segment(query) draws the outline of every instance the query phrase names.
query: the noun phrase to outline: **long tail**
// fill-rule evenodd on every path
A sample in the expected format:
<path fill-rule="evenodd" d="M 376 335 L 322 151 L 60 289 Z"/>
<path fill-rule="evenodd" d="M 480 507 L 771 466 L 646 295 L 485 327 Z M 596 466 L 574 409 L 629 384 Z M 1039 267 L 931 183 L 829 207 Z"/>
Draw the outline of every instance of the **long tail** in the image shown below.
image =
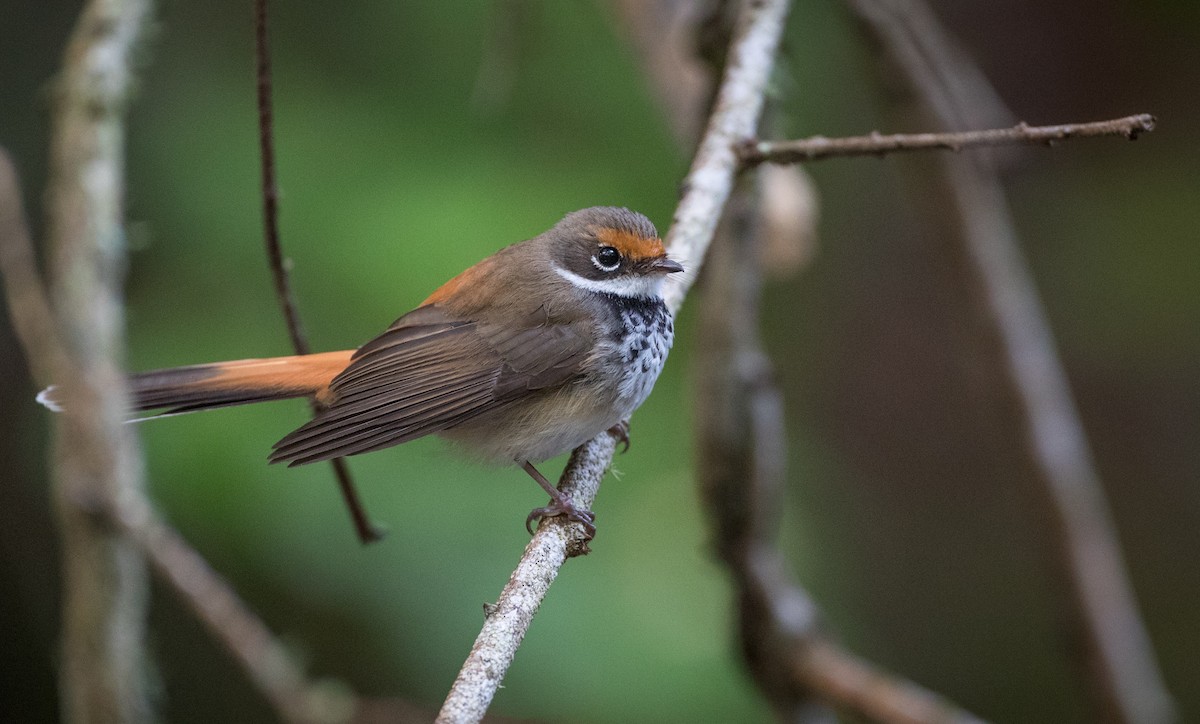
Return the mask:
<path fill-rule="evenodd" d="M 137 412 L 161 410 L 160 415 L 176 414 L 274 400 L 311 396 L 321 399 L 333 378 L 346 367 L 354 350 L 264 359 L 253 359 L 179 367 L 133 374 L 128 378 L 132 410 Z M 58 411 L 70 401 L 64 401 L 61 388 L 52 386 L 38 394 L 38 401 L 50 409 Z"/>

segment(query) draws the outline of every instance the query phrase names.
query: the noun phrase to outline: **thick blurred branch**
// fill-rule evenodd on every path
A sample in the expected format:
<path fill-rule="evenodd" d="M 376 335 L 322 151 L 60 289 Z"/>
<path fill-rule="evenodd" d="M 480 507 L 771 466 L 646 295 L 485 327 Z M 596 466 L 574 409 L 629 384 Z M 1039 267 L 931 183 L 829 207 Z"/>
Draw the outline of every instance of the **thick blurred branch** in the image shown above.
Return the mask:
<path fill-rule="evenodd" d="M 889 676 L 841 648 L 820 629 L 818 610 L 806 592 L 789 577 L 784 560 L 774 543 L 786 474 L 786 446 L 782 396 L 774 383 L 771 363 L 761 346 L 757 323 L 762 282 L 761 232 L 749 191 L 731 201 L 710 254 L 699 314 L 698 343 L 695 347 L 697 467 L 704 503 L 713 524 L 715 550 L 726 563 L 735 582 L 743 656 L 756 680 L 782 721 L 814 721 L 825 717 L 809 703 L 814 697 L 847 714 L 884 722 L 977 722 L 977 718 L 912 683 Z"/>
<path fill-rule="evenodd" d="M 746 4 L 739 19 L 718 96 L 703 139 L 684 184 L 684 192 L 666 240 L 669 254 L 686 266 L 685 278 L 668 290 L 667 304 L 677 311 L 695 278 L 730 192 L 738 166 L 733 144 L 754 134 L 763 105 L 766 85 L 776 54 L 789 4 L 788 0 L 763 0 Z M 543 520 L 496 605 L 490 608 L 486 623 L 449 694 L 438 717 L 438 722 L 476 722 L 484 715 L 551 582 L 568 556 L 587 551 L 581 526 L 554 518 Z M 589 507 L 615 451 L 615 438 L 606 432 L 574 451 L 558 486 L 578 506 Z"/>
<path fill-rule="evenodd" d="M 1140 133 L 1154 130 L 1155 118 L 1148 114 L 1140 114 L 1112 120 L 1035 127 L 1022 123 L 1009 128 L 959 132 L 882 135 L 876 132 L 865 136 L 830 138 L 819 136 L 799 140 L 777 141 L 748 140 L 737 149 L 744 165 L 753 166 L 764 163 L 787 164 L 819 160 L 834 157 L 870 155 L 881 156 L 894 152 L 939 149 L 958 151 L 968 148 L 1023 144 L 1034 145 L 1052 145 L 1069 139 L 1104 136 L 1122 136 L 1134 141 Z"/>
<path fill-rule="evenodd" d="M 1173 705 L 1164 685 L 1126 573 L 1114 525 L 1044 310 L 1021 253 L 1002 188 L 994 172 L 971 157 L 942 155 L 936 159 L 933 198 L 949 199 L 949 206 L 939 206 L 937 216 L 968 263 L 968 286 L 977 293 L 986 312 L 982 332 L 997 351 L 995 360 L 1014 405 L 1023 445 L 1035 468 L 1028 492 L 1048 537 L 1045 555 L 1060 597 L 1059 611 L 1068 650 L 1087 685 L 1095 720 L 1110 722 L 1165 722 L 1174 720 Z M 923 4 L 914 0 L 849 0 L 867 30 L 894 62 L 931 123 L 949 131 L 959 125 L 972 101 L 943 80 L 949 73 L 927 47 L 943 45 L 944 33 Z"/>
<path fill-rule="evenodd" d="M 64 350 L 61 355 L 39 344 L 27 349 L 34 369 L 47 369 L 72 402 L 56 422 L 54 493 L 62 539 L 63 595 L 60 688 L 64 720 L 74 722 L 139 722 L 154 718 L 145 679 L 144 627 L 147 590 L 144 563 L 135 546 L 110 530 L 97 514 L 141 493 L 143 484 L 140 454 L 130 427 L 121 423 L 127 408 L 121 362 L 124 333 L 121 295 L 125 258 L 123 214 L 124 182 L 124 111 L 133 80 L 132 60 L 151 17 L 149 0 L 93 0 L 85 5 L 66 49 L 61 74 L 57 80 L 47 202 L 47 222 L 53 284 L 52 301 Z M 29 289 L 36 277 L 23 281 Z"/>
<path fill-rule="evenodd" d="M 129 435 L 119 358 L 123 342 L 121 292 L 124 252 L 122 244 L 123 138 L 121 119 L 131 74 L 130 60 L 148 16 L 148 5 L 109 2 L 87 7 L 66 52 L 67 61 L 61 81 L 48 196 L 48 219 L 56 276 L 54 311 L 42 283 L 22 205 L 19 181 L 9 155 L 0 148 L 0 264 L 9 310 L 34 376 L 43 385 L 55 380 L 68 390 L 69 406 L 59 420 L 56 493 L 64 542 L 64 622 L 61 684 L 65 721 L 132 722 L 154 720 L 144 679 L 145 558 L 231 652 L 285 722 L 424 721 L 429 718 L 401 700 L 359 700 L 339 686 L 308 681 L 288 653 L 218 574 L 154 511 L 143 491 L 139 451 Z"/>
<path fill-rule="evenodd" d="M 711 99 L 712 77 L 697 54 L 694 34 L 695 26 L 701 22 L 706 3 L 689 0 L 612 0 L 604 4 L 612 9 L 619 26 L 637 56 L 653 97 L 662 110 L 664 121 L 669 125 L 680 147 L 689 152 L 703 129 L 706 103 Z"/>

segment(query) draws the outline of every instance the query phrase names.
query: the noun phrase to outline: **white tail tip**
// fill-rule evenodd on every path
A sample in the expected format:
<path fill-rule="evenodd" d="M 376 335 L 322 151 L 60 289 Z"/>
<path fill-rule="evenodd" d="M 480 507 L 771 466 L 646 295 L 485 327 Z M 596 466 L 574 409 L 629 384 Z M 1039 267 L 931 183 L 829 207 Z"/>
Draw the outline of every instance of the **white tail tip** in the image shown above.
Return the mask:
<path fill-rule="evenodd" d="M 63 407 L 51 397 L 56 389 L 53 385 L 38 393 L 36 397 L 36 401 L 48 409 L 59 414 L 63 411 Z"/>

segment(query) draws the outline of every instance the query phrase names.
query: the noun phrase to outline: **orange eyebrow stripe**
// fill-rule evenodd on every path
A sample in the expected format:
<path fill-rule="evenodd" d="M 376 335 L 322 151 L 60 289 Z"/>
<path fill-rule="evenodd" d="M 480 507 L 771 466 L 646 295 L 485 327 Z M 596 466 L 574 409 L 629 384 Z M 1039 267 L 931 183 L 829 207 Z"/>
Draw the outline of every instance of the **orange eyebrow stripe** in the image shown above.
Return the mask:
<path fill-rule="evenodd" d="M 625 257 L 632 260 L 653 259 L 665 256 L 665 249 L 660 238 L 647 238 L 627 231 L 606 227 L 595 230 L 596 238 L 604 244 L 614 247 Z"/>

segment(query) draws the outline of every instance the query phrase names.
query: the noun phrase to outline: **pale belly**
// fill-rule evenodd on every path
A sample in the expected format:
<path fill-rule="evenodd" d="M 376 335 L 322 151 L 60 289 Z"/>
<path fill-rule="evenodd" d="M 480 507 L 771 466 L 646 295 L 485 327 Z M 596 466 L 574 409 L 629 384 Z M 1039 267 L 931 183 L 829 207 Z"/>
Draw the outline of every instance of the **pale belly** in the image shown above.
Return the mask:
<path fill-rule="evenodd" d="M 664 308 L 646 313 L 636 310 L 623 312 L 625 336 L 601 344 L 584 378 L 553 391 L 544 391 L 439 433 L 443 437 L 460 445 L 473 455 L 485 461 L 500 464 L 516 461 L 538 462 L 571 450 L 626 419 L 645 401 L 664 366 L 673 338 L 673 325 L 669 313 Z"/>

